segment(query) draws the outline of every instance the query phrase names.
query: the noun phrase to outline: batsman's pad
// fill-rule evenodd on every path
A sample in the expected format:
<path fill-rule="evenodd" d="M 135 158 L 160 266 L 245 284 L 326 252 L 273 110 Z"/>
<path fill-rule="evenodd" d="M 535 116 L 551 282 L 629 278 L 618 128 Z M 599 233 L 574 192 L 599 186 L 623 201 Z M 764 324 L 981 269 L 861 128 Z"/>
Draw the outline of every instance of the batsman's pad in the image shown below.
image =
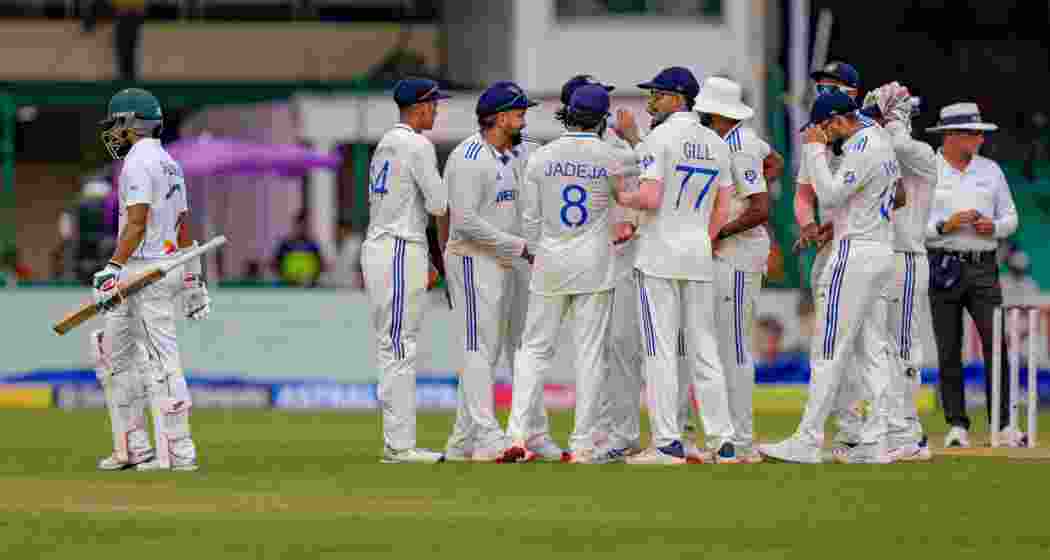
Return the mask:
<path fill-rule="evenodd" d="M 116 373 L 112 370 L 108 344 L 103 330 L 96 330 L 91 333 L 90 337 L 96 377 L 103 391 L 110 419 L 114 453 L 119 461 L 126 462 L 149 455 L 151 451 L 149 436 L 145 428 L 145 410 L 147 399 L 145 386 L 141 377 L 133 370 Z"/>
<path fill-rule="evenodd" d="M 169 468 L 174 464 L 187 464 L 196 461 L 196 453 L 191 437 L 189 421 L 189 412 L 192 405 L 191 396 L 184 376 L 181 371 L 164 369 L 157 360 L 150 360 L 145 369 L 153 418 L 155 436 L 157 448 L 157 459 L 163 468 Z"/>

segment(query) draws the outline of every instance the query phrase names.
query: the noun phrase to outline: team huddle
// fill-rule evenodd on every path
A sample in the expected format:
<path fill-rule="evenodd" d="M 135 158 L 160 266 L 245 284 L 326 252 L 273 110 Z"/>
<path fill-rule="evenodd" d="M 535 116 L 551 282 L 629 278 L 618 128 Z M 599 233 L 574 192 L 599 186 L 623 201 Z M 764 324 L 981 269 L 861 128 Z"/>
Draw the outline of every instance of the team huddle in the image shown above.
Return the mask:
<path fill-rule="evenodd" d="M 761 462 L 765 458 L 804 463 L 821 463 L 825 421 L 835 415 L 839 425 L 832 457 L 845 463 L 887 463 L 931 458 L 914 404 L 920 351 L 913 303 L 924 297 L 926 270 L 923 239 L 936 170 L 932 148 L 911 138 L 912 96 L 896 81 L 867 94 L 864 109 L 856 102 L 858 77 L 851 66 L 835 62 L 814 75 L 818 93 L 807 129 L 795 205 L 801 236 L 795 248 L 816 247 L 813 282 L 820 323 L 813 344 L 810 395 L 796 435 L 778 444 L 756 445 L 753 438 L 751 324 L 770 249 L 768 182 L 780 175 L 784 160 L 745 123 L 753 116 L 737 83 L 715 76 L 700 84 L 687 68 L 669 67 L 638 87 L 650 91 L 651 132 L 643 138 L 633 114 L 621 108 L 611 126 L 610 87 L 585 74 L 564 84 L 557 118 L 565 127 L 564 135 L 543 146 L 523 135 L 526 111 L 536 104 L 513 82 L 497 82 L 484 91 L 475 107 L 480 131 L 457 145 L 439 178 L 434 147 L 420 132 L 432 129 L 439 100 L 448 97 L 429 79 L 405 79 L 393 91 L 402 121 L 382 138 L 370 168 L 371 219 L 362 259 L 377 337 L 385 462 L 477 461 L 660 464 Z M 460 316 L 464 358 L 455 423 L 443 454 L 415 447 L 414 359 L 427 266 L 425 231 L 429 214 L 437 217 L 439 237 L 453 305 Z M 542 388 L 556 352 L 570 352 L 576 377 L 575 424 L 564 451 L 550 435 Z M 513 398 L 506 431 L 496 417 L 492 392 L 494 370 L 503 351 L 512 356 Z M 706 439 L 696 442 L 685 437 L 694 395 Z M 640 418 L 644 387 L 652 435 L 648 448 L 641 447 Z"/>

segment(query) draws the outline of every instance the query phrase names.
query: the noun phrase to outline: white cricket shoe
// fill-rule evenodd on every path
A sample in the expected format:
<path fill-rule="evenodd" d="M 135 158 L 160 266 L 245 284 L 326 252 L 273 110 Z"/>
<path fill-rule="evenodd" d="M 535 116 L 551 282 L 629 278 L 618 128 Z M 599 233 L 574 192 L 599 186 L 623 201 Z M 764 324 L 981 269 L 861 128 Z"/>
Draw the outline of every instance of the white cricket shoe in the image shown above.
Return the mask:
<path fill-rule="evenodd" d="M 928 440 L 925 434 L 918 443 L 905 445 L 898 447 L 889 450 L 888 454 L 894 462 L 927 462 L 932 460 L 932 453 L 928 445 Z"/>
<path fill-rule="evenodd" d="M 199 467 L 196 461 L 192 461 L 183 463 L 172 463 L 170 467 L 162 466 L 159 460 L 154 459 L 149 461 L 141 463 L 135 466 L 136 471 L 143 472 L 148 472 L 169 470 L 174 471 L 183 471 L 190 472 L 199 470 Z"/>
<path fill-rule="evenodd" d="M 127 462 L 118 459 L 115 453 L 101 459 L 97 465 L 98 470 L 107 471 L 118 471 L 132 468 L 139 464 L 153 460 L 155 455 L 153 449 L 138 455 L 132 455 Z"/>
<path fill-rule="evenodd" d="M 1014 427 L 1008 427 L 999 432 L 999 442 L 1001 446 L 1011 448 L 1019 448 L 1027 446 L 1027 435 Z"/>
<path fill-rule="evenodd" d="M 389 449 L 386 449 L 380 462 L 385 464 L 406 463 L 411 463 L 432 464 L 444 462 L 445 456 L 440 453 L 425 449 L 420 449 L 411 448 L 397 451 Z"/>
<path fill-rule="evenodd" d="M 471 447 L 466 446 L 447 446 L 444 454 L 446 462 L 467 462 L 471 461 L 473 452 Z"/>
<path fill-rule="evenodd" d="M 944 448 L 970 448 L 970 443 L 968 437 L 968 432 L 966 429 L 959 426 L 952 426 L 945 438 Z"/>
<path fill-rule="evenodd" d="M 765 457 L 785 462 L 812 464 L 820 464 L 822 461 L 822 453 L 820 447 L 804 442 L 793 436 L 785 440 L 774 444 L 763 444 L 758 446 L 758 451 Z"/>
<path fill-rule="evenodd" d="M 493 447 L 489 448 L 475 449 L 470 458 L 470 462 L 489 463 L 501 463 L 506 450 L 502 448 Z"/>
<path fill-rule="evenodd" d="M 705 449 L 701 449 L 693 442 L 687 440 L 684 444 L 684 450 L 687 464 L 706 464 L 713 463 L 715 460 L 713 452 Z"/>
<path fill-rule="evenodd" d="M 552 440 L 548 435 L 544 435 L 534 436 L 525 443 L 525 448 L 527 452 L 525 459 L 526 462 L 536 461 L 547 462 L 567 462 L 569 458 L 569 453 L 565 451 Z"/>
<path fill-rule="evenodd" d="M 764 462 L 764 458 L 755 448 L 753 444 L 749 445 L 740 444 L 736 446 L 737 456 L 741 464 L 759 464 Z"/>
<path fill-rule="evenodd" d="M 835 463 L 848 464 L 889 464 L 894 462 L 893 458 L 885 449 L 884 445 L 872 444 L 859 444 L 852 447 L 846 446 L 840 446 L 835 448 L 832 452 L 832 458 Z"/>
<path fill-rule="evenodd" d="M 681 441 L 676 440 L 672 443 L 663 447 L 652 447 L 636 455 L 630 456 L 625 459 L 625 463 L 633 465 L 681 465 L 686 464 L 686 460 L 684 450 Z"/>

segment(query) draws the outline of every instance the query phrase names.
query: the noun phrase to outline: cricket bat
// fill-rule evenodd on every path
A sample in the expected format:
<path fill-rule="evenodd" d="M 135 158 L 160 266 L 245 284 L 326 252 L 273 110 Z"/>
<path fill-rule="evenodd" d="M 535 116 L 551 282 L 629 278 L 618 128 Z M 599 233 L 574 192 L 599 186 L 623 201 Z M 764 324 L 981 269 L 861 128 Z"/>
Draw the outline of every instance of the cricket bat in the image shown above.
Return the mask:
<path fill-rule="evenodd" d="M 162 279 L 168 272 L 227 243 L 226 237 L 220 235 L 171 261 L 128 280 L 117 287 L 115 295 L 105 302 L 92 302 L 85 304 L 53 325 L 53 329 L 58 335 L 62 335 L 99 314 L 109 304 L 115 300 L 129 297 Z"/>

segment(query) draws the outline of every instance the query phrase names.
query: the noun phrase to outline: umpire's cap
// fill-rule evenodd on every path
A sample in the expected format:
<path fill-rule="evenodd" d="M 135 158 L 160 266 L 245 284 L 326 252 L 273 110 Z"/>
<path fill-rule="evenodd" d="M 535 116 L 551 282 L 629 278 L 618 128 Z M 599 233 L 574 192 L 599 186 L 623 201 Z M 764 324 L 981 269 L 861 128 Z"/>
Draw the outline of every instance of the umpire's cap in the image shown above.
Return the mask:
<path fill-rule="evenodd" d="M 573 77 L 564 84 L 561 90 L 560 100 L 563 105 L 568 106 L 575 91 L 582 86 L 587 85 L 595 85 L 600 86 L 608 92 L 614 91 L 615 87 L 601 83 L 591 75 L 581 74 Z"/>
<path fill-rule="evenodd" d="M 530 100 L 522 88 L 512 81 L 499 81 L 486 88 L 478 100 L 476 111 L 477 117 L 483 117 L 507 111 L 518 109 L 527 109 L 539 104 Z"/>
<path fill-rule="evenodd" d="M 852 113 L 858 110 L 858 106 L 852 97 L 843 92 L 837 90 L 832 92 L 819 95 L 815 102 L 811 112 L 809 125 L 818 125 L 831 118 Z"/>
<path fill-rule="evenodd" d="M 680 94 L 691 100 L 695 99 L 700 90 L 700 85 L 691 71 L 682 67 L 670 67 L 663 70 L 651 81 L 642 83 L 637 85 L 639 89 L 667 91 Z"/>
<path fill-rule="evenodd" d="M 448 94 L 440 91 L 439 84 L 433 80 L 425 78 L 410 78 L 401 79 L 395 86 L 393 92 L 393 98 L 399 107 L 406 107 L 418 103 L 434 101 L 451 98 Z"/>
<path fill-rule="evenodd" d="M 812 72 L 810 76 L 814 80 L 828 79 L 838 81 L 843 83 L 847 86 L 855 89 L 859 89 L 860 77 L 858 72 L 852 65 L 839 61 L 832 61 L 819 70 Z"/>

